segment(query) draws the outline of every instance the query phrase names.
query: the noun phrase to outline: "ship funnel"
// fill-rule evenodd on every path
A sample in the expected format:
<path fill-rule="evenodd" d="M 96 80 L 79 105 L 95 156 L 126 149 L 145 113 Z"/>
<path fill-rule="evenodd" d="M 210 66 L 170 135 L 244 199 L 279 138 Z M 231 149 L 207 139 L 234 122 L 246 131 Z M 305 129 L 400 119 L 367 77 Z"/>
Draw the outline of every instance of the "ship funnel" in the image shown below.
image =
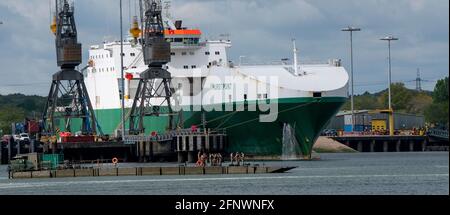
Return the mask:
<path fill-rule="evenodd" d="M 182 28 L 182 20 L 178 20 L 176 21 L 175 22 L 175 26 L 177 30 L 181 30 Z"/>

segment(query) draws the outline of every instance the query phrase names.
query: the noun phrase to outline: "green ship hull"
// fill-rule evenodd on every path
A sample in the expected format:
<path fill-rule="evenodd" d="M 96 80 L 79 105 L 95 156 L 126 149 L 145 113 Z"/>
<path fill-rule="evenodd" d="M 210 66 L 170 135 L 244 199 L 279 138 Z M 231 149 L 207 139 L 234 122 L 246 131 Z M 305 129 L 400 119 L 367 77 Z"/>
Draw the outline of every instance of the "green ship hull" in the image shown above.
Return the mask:
<path fill-rule="evenodd" d="M 248 111 L 247 107 L 255 105 L 256 101 L 234 104 L 233 111 L 216 111 L 204 112 L 207 129 L 225 129 L 228 137 L 228 152 L 242 152 L 248 155 L 261 156 L 280 156 L 282 152 L 283 128 L 284 124 L 289 124 L 295 131 L 295 137 L 298 144 L 295 148 L 295 153 L 299 155 L 307 156 L 311 155 L 313 146 L 320 133 L 327 124 L 330 119 L 338 112 L 342 105 L 346 102 L 346 98 L 338 97 L 329 97 L 325 98 L 292 98 L 273 100 L 269 102 L 274 103 L 278 103 L 278 118 L 273 122 L 260 122 L 260 116 L 269 113 L 258 111 Z M 121 115 L 120 109 L 111 109 L 109 110 L 95 110 L 97 120 L 104 134 L 113 134 L 115 130 L 120 127 Z M 161 116 L 159 117 L 146 117 L 144 122 L 145 132 L 149 134 L 154 131 L 159 133 L 163 133 L 167 130 L 168 122 L 168 116 Z M 182 115 L 183 125 L 184 128 L 190 128 L 193 124 L 201 128 L 202 120 L 202 111 L 183 111 Z M 236 111 L 236 106 L 245 106 L 245 111 Z M 223 110 L 226 104 L 222 104 Z M 73 124 L 72 128 L 78 127 Z"/>

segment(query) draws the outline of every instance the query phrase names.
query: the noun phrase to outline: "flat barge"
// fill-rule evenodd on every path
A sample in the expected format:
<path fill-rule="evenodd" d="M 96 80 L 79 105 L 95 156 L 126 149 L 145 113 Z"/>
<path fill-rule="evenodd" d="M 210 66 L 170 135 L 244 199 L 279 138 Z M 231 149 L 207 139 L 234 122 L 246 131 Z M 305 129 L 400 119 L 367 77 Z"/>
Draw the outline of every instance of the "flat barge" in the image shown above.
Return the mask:
<path fill-rule="evenodd" d="M 243 174 L 259 174 L 282 173 L 287 172 L 297 167 L 281 167 L 259 166 L 230 166 L 226 167 L 222 166 L 200 167 L 194 167 L 181 166 L 177 167 L 141 167 L 119 168 L 98 168 L 76 169 L 48 170 L 34 171 L 12 172 L 8 174 L 10 179 L 21 179 L 44 178 L 57 178 L 80 177 L 91 177 L 136 176 L 180 175 L 194 175 Z"/>

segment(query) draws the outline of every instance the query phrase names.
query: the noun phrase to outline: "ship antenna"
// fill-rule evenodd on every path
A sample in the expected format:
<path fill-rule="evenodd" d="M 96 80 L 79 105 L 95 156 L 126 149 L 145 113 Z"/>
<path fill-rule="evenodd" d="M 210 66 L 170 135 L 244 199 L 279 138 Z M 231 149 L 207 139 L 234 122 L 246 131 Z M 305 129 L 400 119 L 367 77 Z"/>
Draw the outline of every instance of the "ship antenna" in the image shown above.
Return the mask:
<path fill-rule="evenodd" d="M 167 11 L 165 13 L 167 18 L 171 19 L 172 18 L 170 12 L 171 5 L 171 1 L 164 1 L 165 7 L 164 5 L 164 9 Z"/>
<path fill-rule="evenodd" d="M 298 49 L 296 47 L 296 40 L 294 39 L 292 39 L 293 45 L 294 61 L 294 69 L 295 75 L 299 75 L 298 68 L 298 58 L 297 60 Z"/>

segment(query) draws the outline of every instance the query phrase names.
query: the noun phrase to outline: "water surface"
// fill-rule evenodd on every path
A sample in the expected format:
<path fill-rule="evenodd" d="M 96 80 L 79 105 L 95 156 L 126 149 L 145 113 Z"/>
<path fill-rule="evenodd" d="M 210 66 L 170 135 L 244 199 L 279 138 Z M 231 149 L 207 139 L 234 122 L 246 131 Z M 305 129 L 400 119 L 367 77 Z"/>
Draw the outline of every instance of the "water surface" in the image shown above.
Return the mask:
<path fill-rule="evenodd" d="M 320 154 L 322 160 L 316 161 L 256 162 L 261 165 L 297 166 L 299 167 L 283 174 L 243 175 L 211 175 L 189 176 L 144 176 L 122 177 L 98 177 L 42 179 L 8 180 L 5 166 L 0 166 L 0 195 L 18 194 L 37 195 L 57 194 L 64 195 L 82 194 L 93 195 L 108 195 L 112 194 L 123 195 L 155 195 L 200 195 L 204 194 L 213 195 L 313 195 L 329 194 L 333 195 L 362 194 L 367 195 L 384 194 L 417 195 L 421 194 L 430 195 L 449 195 L 449 152 L 422 152 L 420 153 L 366 153 L 344 154 Z M 162 165 L 167 166 L 174 166 L 178 164 L 145 164 L 152 166 Z M 123 166 L 142 166 L 142 164 L 119 164 Z"/>

